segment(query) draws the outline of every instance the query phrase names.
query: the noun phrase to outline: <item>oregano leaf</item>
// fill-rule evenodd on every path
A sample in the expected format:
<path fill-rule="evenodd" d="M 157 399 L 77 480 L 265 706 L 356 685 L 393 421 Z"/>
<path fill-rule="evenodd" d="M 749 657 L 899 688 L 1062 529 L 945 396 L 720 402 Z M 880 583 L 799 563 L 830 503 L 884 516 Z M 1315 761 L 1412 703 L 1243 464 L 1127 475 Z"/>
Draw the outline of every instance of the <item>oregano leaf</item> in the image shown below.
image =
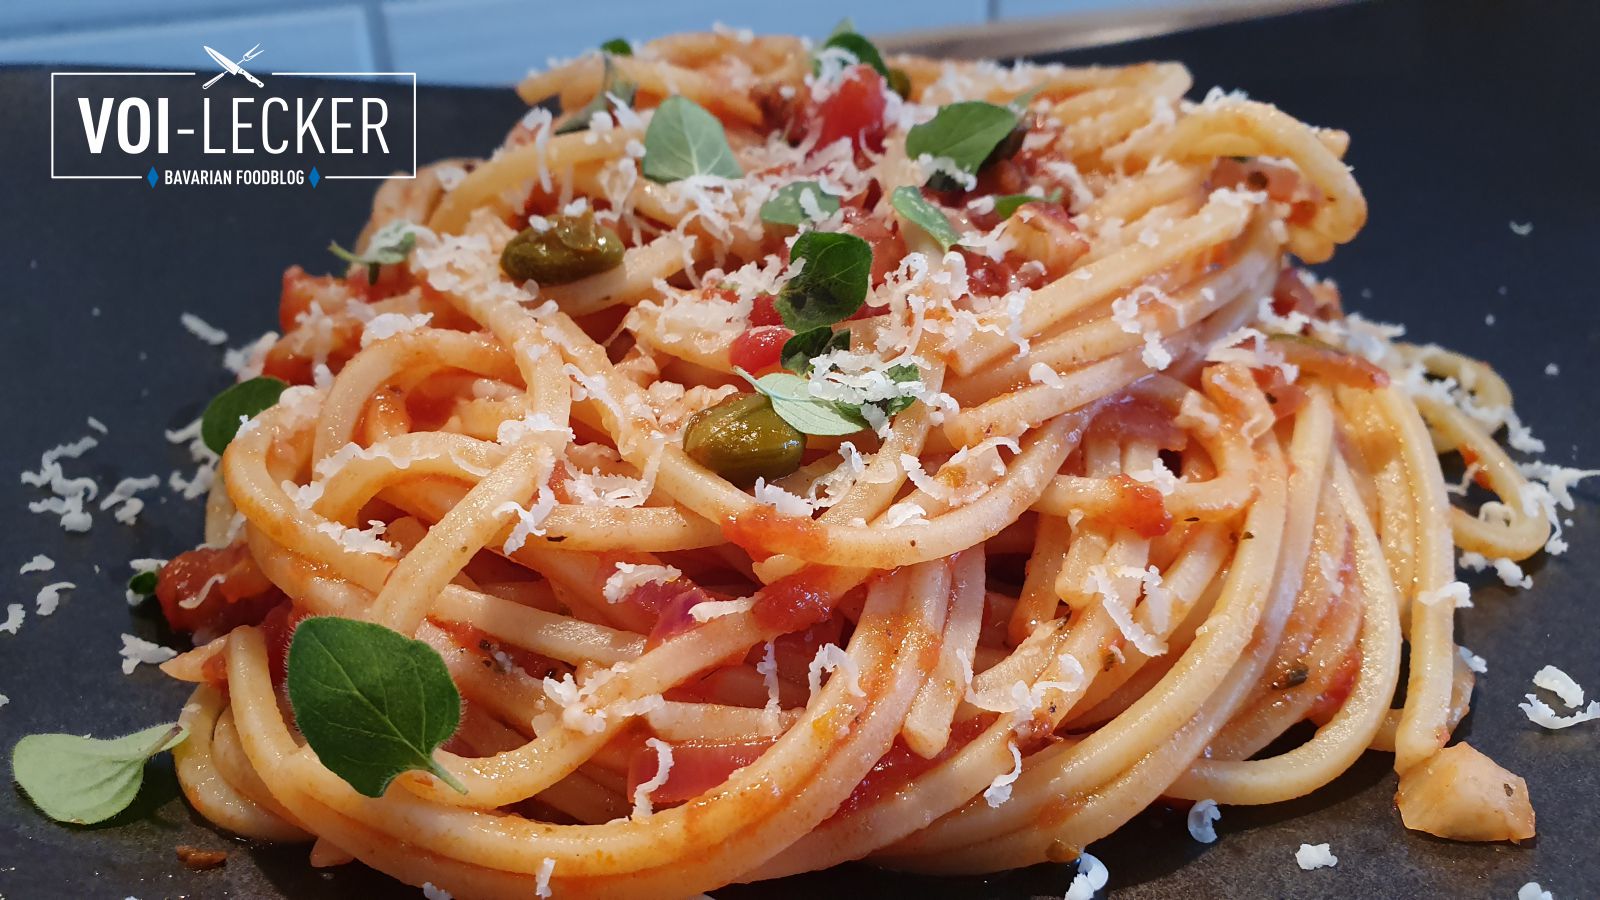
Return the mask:
<path fill-rule="evenodd" d="M 435 760 L 434 751 L 457 730 L 461 715 L 461 698 L 440 655 L 428 644 L 407 637 L 375 623 L 321 615 L 303 620 L 296 629 L 287 654 L 287 688 L 297 725 L 321 763 L 367 797 L 380 797 L 395 777 L 409 769 L 429 772 L 464 794 L 466 788 Z"/>
<path fill-rule="evenodd" d="M 779 188 L 760 208 L 760 217 L 764 222 L 796 227 L 831 215 L 840 209 L 840 198 L 824 191 L 816 181 L 796 181 Z M 819 215 L 814 216 L 807 212 L 807 207 L 812 204 Z M 809 193 L 811 198 L 810 203 L 802 202 L 802 196 Z"/>
<path fill-rule="evenodd" d="M 1058 188 L 1043 197 L 1038 197 L 1028 194 L 1017 194 L 995 196 L 994 213 L 1001 220 L 1007 219 L 1021 206 L 1031 202 L 1038 202 L 1059 203 L 1062 196 L 1062 191 Z"/>
<path fill-rule="evenodd" d="M 815 358 L 837 350 L 849 350 L 851 334 L 847 328 L 836 332 L 827 327 L 821 327 L 793 335 L 784 345 L 780 354 L 780 362 L 783 368 L 802 376 L 807 375 L 812 367 L 812 362 Z"/>
<path fill-rule="evenodd" d="M 937 243 L 943 252 L 960 242 L 960 235 L 943 212 L 924 197 L 917 187 L 903 186 L 895 189 L 891 195 L 891 204 L 904 220 L 918 227 Z"/>
<path fill-rule="evenodd" d="M 274 405 L 288 386 L 286 382 L 272 376 L 259 376 L 231 386 L 220 393 L 208 404 L 202 416 L 201 437 L 206 446 L 220 456 L 235 436 L 245 419 L 252 418 Z"/>
<path fill-rule="evenodd" d="M 810 396 L 807 380 L 789 372 L 774 372 L 755 379 L 742 369 L 734 370 L 748 381 L 756 391 L 768 397 L 775 412 L 788 424 L 807 435 L 826 436 L 839 436 L 853 434 L 866 427 L 866 422 L 856 411 L 845 406 Z"/>
<path fill-rule="evenodd" d="M 925 155 L 939 159 L 949 159 L 959 170 L 975 175 L 994 149 L 1017 127 L 1018 117 L 1013 109 L 982 101 L 963 101 L 941 107 L 930 121 L 911 127 L 906 138 L 906 153 L 913 161 Z"/>
<path fill-rule="evenodd" d="M 373 234 L 364 253 L 357 254 L 345 249 L 335 241 L 330 243 L 328 251 L 349 263 L 368 266 L 368 282 L 374 284 L 378 281 L 380 266 L 398 264 L 404 261 L 416 245 L 416 225 L 406 220 L 397 219 L 383 226 Z"/>
<path fill-rule="evenodd" d="M 129 807 L 142 784 L 145 762 L 156 754 L 172 748 L 188 737 L 187 727 L 174 723 L 154 726 L 120 738 L 107 740 L 60 733 L 27 735 L 18 742 L 12 753 L 13 776 L 24 792 L 39 809 L 55 821 L 90 825 L 110 818 Z"/>
<path fill-rule="evenodd" d="M 645 155 L 640 166 L 644 175 L 657 183 L 668 183 L 697 175 L 710 175 L 737 179 L 743 172 L 732 151 L 721 123 L 708 111 L 681 95 L 674 95 L 664 100 L 656 109 L 644 136 Z"/>
<path fill-rule="evenodd" d="M 774 303 L 785 325 L 797 334 L 846 320 L 860 308 L 867 294 L 872 266 L 872 251 L 866 241 L 855 235 L 840 233 L 808 232 L 800 236 L 791 248 L 791 261 L 803 261 L 800 271 L 784 285 Z"/>

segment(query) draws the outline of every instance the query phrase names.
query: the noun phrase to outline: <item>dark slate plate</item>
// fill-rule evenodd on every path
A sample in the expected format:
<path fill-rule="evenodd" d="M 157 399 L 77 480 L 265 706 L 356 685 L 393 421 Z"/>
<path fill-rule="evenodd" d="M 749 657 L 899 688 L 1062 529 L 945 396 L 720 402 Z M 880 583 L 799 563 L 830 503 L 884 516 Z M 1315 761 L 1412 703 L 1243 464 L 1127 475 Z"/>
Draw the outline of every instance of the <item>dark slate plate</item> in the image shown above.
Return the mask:
<path fill-rule="evenodd" d="M 1371 225 L 1330 267 L 1353 307 L 1495 363 L 1519 392 L 1519 408 L 1559 462 L 1596 461 L 1600 435 L 1593 385 L 1600 339 L 1592 266 L 1600 243 L 1599 86 L 1588 63 L 1600 13 L 1593 3 L 1490 4 L 1440 1 L 1361 5 L 1228 26 L 1070 54 L 1074 61 L 1112 63 L 1171 57 L 1188 62 L 1199 86 L 1241 88 L 1311 122 L 1347 128 L 1355 138 L 1350 158 L 1372 204 Z M 194 310 L 240 339 L 272 327 L 278 276 L 289 262 L 332 266 L 323 249 L 329 238 L 349 239 L 366 216 L 370 186 L 330 182 L 311 188 L 154 189 L 139 183 L 52 182 L 47 179 L 47 75 L 28 69 L 0 71 L 0 106 L 8 116 L 0 147 L 0 270 L 6 278 L 0 369 L 8 428 L 0 429 L 0 458 L 9 472 L 34 467 L 42 449 L 85 433 L 84 416 L 98 416 L 112 433 L 85 463 L 99 481 L 170 470 L 186 461 L 159 433 L 187 422 L 226 379 L 215 352 L 178 327 L 179 311 Z M 1534 589 L 1516 594 L 1488 584 L 1459 624 L 1463 641 L 1490 661 L 1461 735 L 1527 778 L 1538 810 L 1540 838 L 1530 847 L 1458 845 L 1404 831 L 1393 808 L 1389 757 L 1372 754 L 1315 796 L 1268 809 L 1227 808 L 1215 846 L 1195 845 L 1176 814 L 1151 810 L 1093 849 L 1108 864 L 1116 897 L 1511 897 L 1524 882 L 1537 879 L 1561 898 L 1588 896 L 1600 879 L 1594 837 L 1600 830 L 1599 731 L 1592 724 L 1553 734 L 1531 726 L 1515 707 L 1535 670 L 1551 662 L 1600 691 L 1590 604 L 1600 573 L 1600 521 L 1591 487 L 1574 515 L 1572 554 L 1533 562 Z M 120 593 L 128 559 L 191 547 L 200 531 L 197 505 L 154 503 L 134 530 L 100 517 L 90 535 L 68 536 L 24 508 L 36 492 L 0 477 L 0 578 L 7 602 L 28 601 L 46 578 L 14 573 L 38 551 L 58 560 L 51 577 L 79 583 L 53 618 L 30 617 L 18 637 L 0 635 L 0 748 L 35 730 L 121 734 L 174 716 L 186 692 L 146 666 L 126 677 L 118 669 L 119 632 L 169 639 L 152 613 L 127 610 Z M 168 762 L 154 764 L 136 807 L 105 826 L 80 830 L 46 822 L 12 787 L 0 792 L 0 898 L 417 896 L 359 865 L 318 873 L 305 866 L 303 848 L 247 848 L 208 828 L 179 800 Z M 730 897 L 807 897 L 832 893 L 1003 898 L 1062 894 L 1072 869 L 1048 865 L 986 879 L 919 879 L 858 867 L 718 893 Z M 501 136 L 520 108 L 510 92 L 424 88 L 420 110 L 422 159 L 481 152 Z M 193 874 L 173 857 L 176 843 L 234 849 L 225 869 Z M 1327 841 L 1341 860 L 1336 868 L 1303 874 L 1292 860 L 1299 843 Z M 1531 236 L 1514 236 L 1508 221 L 1535 223 Z"/>

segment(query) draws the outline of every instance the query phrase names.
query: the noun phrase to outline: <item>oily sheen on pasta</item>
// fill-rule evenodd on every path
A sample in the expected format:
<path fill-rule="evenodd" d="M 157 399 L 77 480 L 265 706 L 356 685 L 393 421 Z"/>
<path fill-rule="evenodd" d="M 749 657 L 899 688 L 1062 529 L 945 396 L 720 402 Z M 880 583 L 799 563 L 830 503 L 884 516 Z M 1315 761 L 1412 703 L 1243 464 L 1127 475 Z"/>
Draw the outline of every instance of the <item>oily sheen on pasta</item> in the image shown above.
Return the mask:
<path fill-rule="evenodd" d="M 158 589 L 167 615 L 200 643 L 164 668 L 196 684 L 176 765 L 189 802 L 222 829 L 265 841 L 309 842 L 312 865 L 359 862 L 460 897 L 648 897 L 683 895 L 855 861 L 920 872 L 973 873 L 1073 859 L 1157 799 L 1268 804 L 1316 791 L 1370 747 L 1394 752 L 1407 825 L 1455 838 L 1531 837 L 1533 816 L 1521 781 L 1469 748 L 1441 752 L 1467 707 L 1473 676 L 1453 641 L 1454 547 L 1517 561 L 1550 541 L 1551 523 L 1492 434 L 1509 419 L 1510 393 L 1488 367 L 1343 314 L 1336 288 L 1293 267 L 1325 260 L 1362 228 L 1367 206 L 1342 157 L 1349 139 L 1237 94 L 1188 101 L 1190 74 L 1176 63 L 1111 68 L 870 58 L 855 44 L 714 32 L 591 54 L 529 78 L 519 89 L 534 108 L 486 159 L 447 161 L 381 187 L 358 251 L 403 230 L 414 242 L 403 263 L 284 277 L 281 330 L 251 367 L 295 384 L 231 440 L 209 501 L 206 545 L 167 564 Z M 465 793 L 420 770 L 402 774 L 379 799 L 356 793 L 302 741 L 283 695 L 285 645 L 306 615 L 362 618 L 429 643 L 442 656 L 465 703 L 460 730 L 436 755 Z M 547 279 L 512 277 L 507 244 L 548 245 L 564 227 L 616 238 L 621 253 L 579 240 L 551 252 L 587 254 L 580 276 L 536 258 Z M 1490 516 L 1452 507 L 1439 456 L 1458 453 L 1494 499 Z M 800 321 L 856 277 L 867 288 L 790 361 Z M 870 273 L 813 251 L 820 246 L 870 248 Z M 1308 720 L 1315 732 L 1288 750 L 1257 758 L 1280 734 Z M 732 435 L 749 434 L 764 455 L 753 470 Z M 786 367 L 798 397 L 766 395 Z M 793 424 L 803 414 L 853 426 Z"/>

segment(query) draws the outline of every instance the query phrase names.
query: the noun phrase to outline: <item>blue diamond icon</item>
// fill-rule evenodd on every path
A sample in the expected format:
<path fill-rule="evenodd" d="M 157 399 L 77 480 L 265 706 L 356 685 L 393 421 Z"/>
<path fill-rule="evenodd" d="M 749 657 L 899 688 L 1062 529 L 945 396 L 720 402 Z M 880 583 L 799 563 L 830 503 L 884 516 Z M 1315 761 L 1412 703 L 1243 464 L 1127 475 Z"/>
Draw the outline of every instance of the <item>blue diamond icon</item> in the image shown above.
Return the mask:
<path fill-rule="evenodd" d="M 309 182 L 314 189 L 320 181 L 322 177 L 315 166 L 310 170 L 309 177 Z"/>
<path fill-rule="evenodd" d="M 145 177 L 153 189 L 155 187 L 159 179 L 158 171 L 152 166 Z"/>

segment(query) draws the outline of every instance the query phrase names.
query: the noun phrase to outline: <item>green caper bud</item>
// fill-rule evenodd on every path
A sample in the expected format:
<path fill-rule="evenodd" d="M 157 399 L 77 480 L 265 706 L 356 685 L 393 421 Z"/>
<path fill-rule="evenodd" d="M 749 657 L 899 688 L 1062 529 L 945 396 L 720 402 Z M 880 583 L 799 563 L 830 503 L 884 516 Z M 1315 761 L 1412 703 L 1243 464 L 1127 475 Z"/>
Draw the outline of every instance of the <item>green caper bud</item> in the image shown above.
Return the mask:
<path fill-rule="evenodd" d="M 903 69 L 896 67 L 888 68 L 887 79 L 888 86 L 903 99 L 910 99 L 911 85 L 909 76 Z"/>
<path fill-rule="evenodd" d="M 578 216 L 553 216 L 548 230 L 525 229 L 508 242 L 501 255 L 501 268 L 515 283 L 532 280 L 542 284 L 563 284 L 607 271 L 621 264 L 626 249 L 615 231 L 596 222 L 590 211 Z"/>
<path fill-rule="evenodd" d="M 734 484 L 749 485 L 759 477 L 771 480 L 793 473 L 800 467 L 805 446 L 804 435 L 777 415 L 767 397 L 759 394 L 735 394 L 694 416 L 687 425 L 684 436 L 684 449 L 691 458 Z"/>

